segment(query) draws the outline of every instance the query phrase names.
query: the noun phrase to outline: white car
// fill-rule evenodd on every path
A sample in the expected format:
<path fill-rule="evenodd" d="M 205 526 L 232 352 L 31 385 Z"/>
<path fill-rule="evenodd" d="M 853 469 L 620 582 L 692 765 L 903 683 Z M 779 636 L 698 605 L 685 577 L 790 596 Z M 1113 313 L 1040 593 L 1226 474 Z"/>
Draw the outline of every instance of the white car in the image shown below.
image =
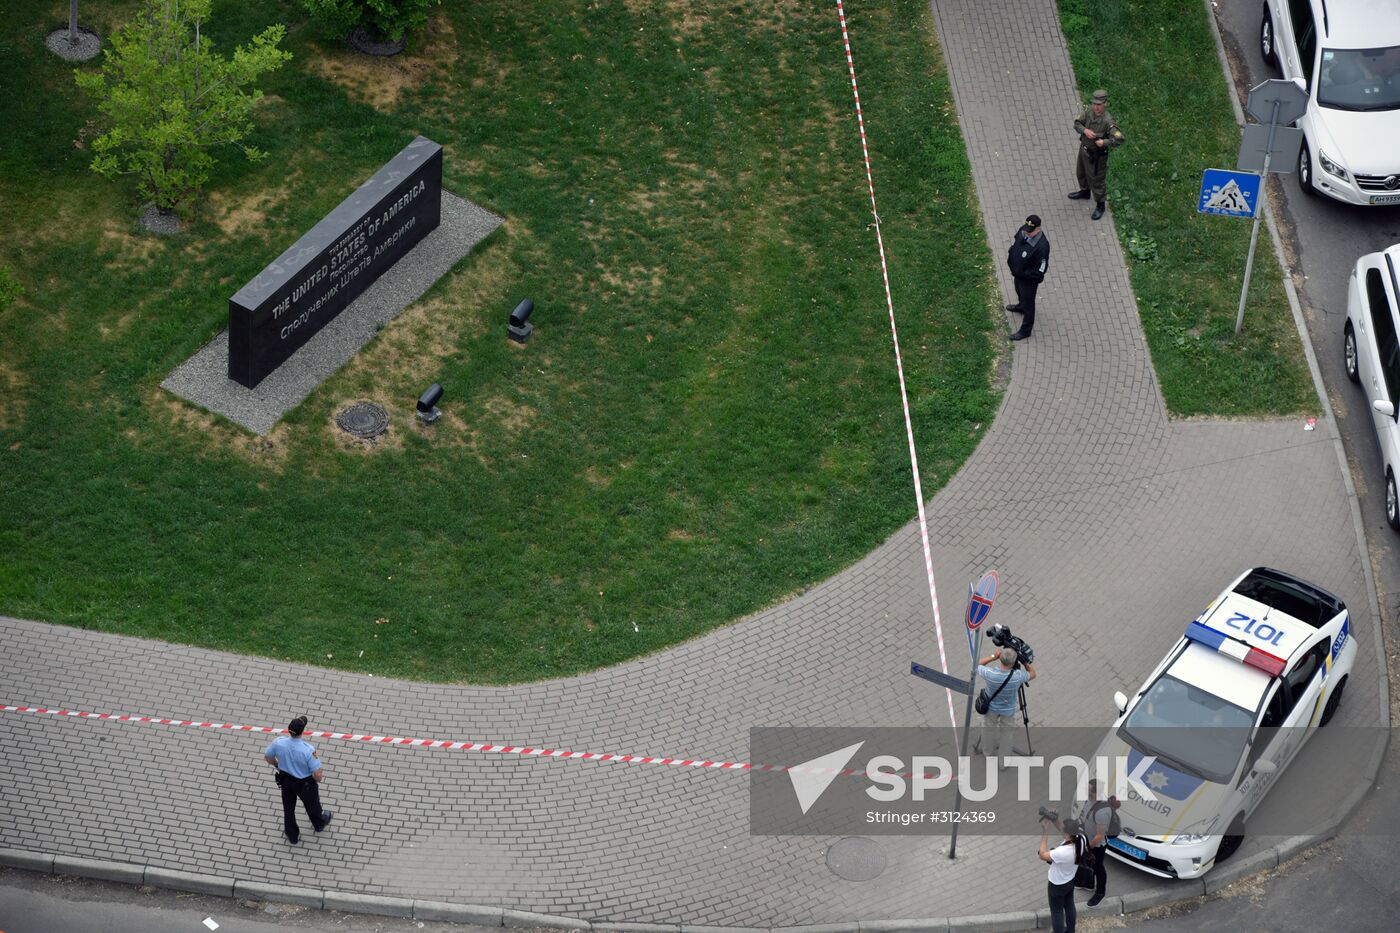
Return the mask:
<path fill-rule="evenodd" d="M 1195 879 L 1235 852 L 1244 839 L 1246 820 L 1316 727 L 1326 725 L 1337 711 L 1356 653 L 1345 605 L 1330 593 L 1287 573 L 1260 566 L 1242 574 L 1189 625 L 1186 632 L 1131 700 L 1120 692 L 1113 697 L 1121 714 L 1097 752 L 1110 762 L 1109 787 L 1120 787 L 1119 760 L 1149 794 L 1140 794 L 1130 781 L 1118 813 L 1122 826 L 1120 836 L 1108 839 L 1108 855 L 1159 877 Z"/>
<path fill-rule="evenodd" d="M 1369 403 L 1369 411 L 1381 452 L 1384 470 L 1387 520 L 1392 527 L 1400 531 L 1400 500 L 1397 496 L 1396 473 L 1400 466 L 1400 427 L 1396 415 L 1400 402 L 1400 342 L 1397 337 L 1400 321 L 1396 314 L 1400 292 L 1400 243 L 1384 251 L 1363 256 L 1356 264 L 1349 280 L 1347 316 L 1344 328 L 1344 361 L 1346 374 L 1351 381 L 1361 385 Z"/>
<path fill-rule="evenodd" d="M 1306 112 L 1296 123 L 1304 135 L 1297 168 L 1299 184 L 1306 193 L 1321 192 L 1347 203 L 1363 205 L 1400 204 L 1400 0 L 1265 0 L 1260 31 L 1260 51 L 1266 63 L 1277 66 L 1285 78 L 1302 80 L 1309 94 Z"/>

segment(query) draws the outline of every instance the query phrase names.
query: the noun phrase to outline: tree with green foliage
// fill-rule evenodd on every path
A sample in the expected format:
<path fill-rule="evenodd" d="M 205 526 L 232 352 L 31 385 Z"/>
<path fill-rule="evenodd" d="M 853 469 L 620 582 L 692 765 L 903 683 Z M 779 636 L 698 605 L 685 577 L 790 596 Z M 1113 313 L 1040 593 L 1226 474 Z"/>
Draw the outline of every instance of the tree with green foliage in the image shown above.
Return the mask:
<path fill-rule="evenodd" d="M 227 58 L 217 55 L 202 29 L 209 16 L 211 0 L 148 0 L 134 18 L 113 35 L 100 72 L 75 72 L 78 86 L 96 98 L 109 126 L 94 142 L 92 170 L 109 177 L 124 174 L 136 174 L 142 195 L 153 200 L 163 214 L 199 193 L 216 161 L 210 150 L 223 145 L 236 145 L 253 161 L 265 157 L 260 150 L 241 142 L 252 130 L 251 112 L 263 95 L 253 86 L 262 74 L 278 69 L 291 55 L 277 47 L 286 33 L 283 24 L 270 26 Z"/>
<path fill-rule="evenodd" d="M 442 0 L 301 0 L 313 17 L 330 28 L 344 34 L 363 29 L 370 39 L 377 41 L 400 41 L 406 32 L 420 29 L 425 24 L 431 7 L 439 5 Z"/>

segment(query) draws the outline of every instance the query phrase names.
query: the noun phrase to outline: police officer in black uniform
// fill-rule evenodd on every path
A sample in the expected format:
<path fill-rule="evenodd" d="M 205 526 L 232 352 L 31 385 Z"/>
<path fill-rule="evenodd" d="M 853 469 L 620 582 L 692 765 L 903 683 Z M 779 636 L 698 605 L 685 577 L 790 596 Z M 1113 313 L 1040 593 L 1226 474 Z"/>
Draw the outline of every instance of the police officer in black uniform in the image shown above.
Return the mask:
<path fill-rule="evenodd" d="M 1050 251 L 1048 239 L 1041 228 L 1041 219 L 1037 214 L 1030 214 L 1026 219 L 1022 227 L 1017 230 L 1008 253 L 1007 262 L 1013 277 L 1018 303 L 1006 306 L 1006 311 L 1023 314 L 1022 326 L 1008 338 L 1015 341 L 1031 337 L 1035 319 L 1035 302 L 1037 290 L 1047 271 Z"/>

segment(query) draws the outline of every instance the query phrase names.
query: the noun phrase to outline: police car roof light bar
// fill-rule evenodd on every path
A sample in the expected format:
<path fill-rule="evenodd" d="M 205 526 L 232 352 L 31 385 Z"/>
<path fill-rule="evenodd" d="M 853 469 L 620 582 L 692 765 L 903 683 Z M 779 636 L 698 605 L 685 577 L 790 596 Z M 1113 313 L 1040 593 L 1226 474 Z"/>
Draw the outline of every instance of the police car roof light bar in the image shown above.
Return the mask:
<path fill-rule="evenodd" d="M 1196 642 L 1258 669 L 1271 676 L 1280 676 L 1286 666 L 1286 660 L 1248 645 L 1237 639 L 1203 625 L 1199 622 L 1193 621 L 1188 627 L 1186 634 L 1187 639 Z"/>

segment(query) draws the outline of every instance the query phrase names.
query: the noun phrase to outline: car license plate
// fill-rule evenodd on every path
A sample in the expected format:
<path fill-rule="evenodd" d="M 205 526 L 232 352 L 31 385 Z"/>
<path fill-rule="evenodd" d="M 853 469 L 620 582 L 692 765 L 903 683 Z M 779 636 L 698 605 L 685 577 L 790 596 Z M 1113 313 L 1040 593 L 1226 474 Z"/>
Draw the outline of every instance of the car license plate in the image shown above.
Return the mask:
<path fill-rule="evenodd" d="M 1116 838 L 1108 838 L 1107 842 L 1109 846 L 1117 850 L 1142 861 L 1146 861 L 1148 853 L 1144 850 L 1127 844 Z"/>
<path fill-rule="evenodd" d="M 1393 194 L 1389 195 L 1374 195 L 1369 197 L 1369 204 L 1376 205 L 1391 204 L 1400 203 L 1400 194 Z"/>

